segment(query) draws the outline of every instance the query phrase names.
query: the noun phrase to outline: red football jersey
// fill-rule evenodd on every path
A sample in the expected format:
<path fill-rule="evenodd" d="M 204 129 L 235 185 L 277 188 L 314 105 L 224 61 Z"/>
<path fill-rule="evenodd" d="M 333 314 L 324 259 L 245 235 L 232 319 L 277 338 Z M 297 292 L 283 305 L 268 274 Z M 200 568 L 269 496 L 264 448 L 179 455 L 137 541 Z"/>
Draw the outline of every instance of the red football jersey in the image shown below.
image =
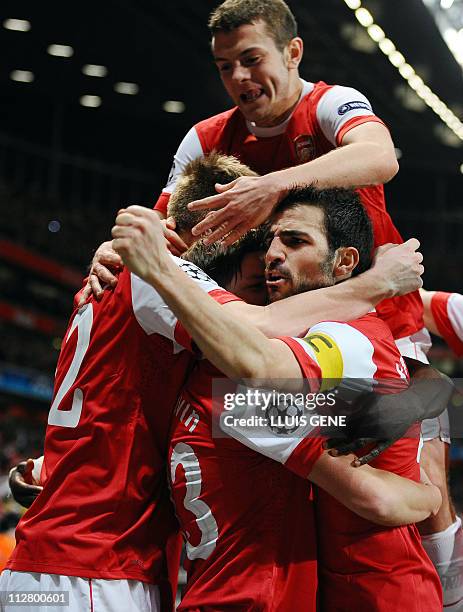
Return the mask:
<path fill-rule="evenodd" d="M 431 300 L 431 311 L 439 333 L 456 355 L 460 358 L 463 354 L 463 296 L 457 293 L 435 292 Z"/>
<path fill-rule="evenodd" d="M 191 357 L 175 340 L 176 319 L 155 290 L 125 269 L 114 291 L 106 291 L 101 301 L 90 300 L 72 315 L 57 365 L 54 398 L 49 415 L 41 480 L 44 488 L 20 522 L 16 531 L 17 545 L 7 567 L 12 570 L 112 579 L 134 579 L 160 585 L 164 604 L 171 605 L 165 548 L 178 529 L 170 501 L 166 478 L 167 441 L 172 411 L 191 363 Z M 175 258 L 179 266 L 220 303 L 238 298 L 221 290 L 218 285 L 193 264 Z"/>
<path fill-rule="evenodd" d="M 359 517 L 322 490 L 316 488 L 315 501 L 318 548 L 319 599 L 320 610 L 328 612 L 355 612 L 362 611 L 392 612 L 400 609 L 409 612 L 434 612 L 442 608 L 440 580 L 432 564 L 422 547 L 419 533 L 414 525 L 395 528 L 384 528 Z M 352 398 L 356 394 L 381 383 L 400 389 L 402 381 L 408 376 L 405 364 L 395 345 L 389 329 L 373 312 L 351 323 L 326 322 L 314 325 L 305 339 L 281 338 L 292 350 L 300 365 L 305 378 L 312 380 L 340 380 L 337 390 L 338 397 Z M 244 429 L 235 427 L 225 429 L 233 437 L 256 449 L 262 444 L 261 452 L 285 464 L 287 468 L 304 477 L 309 476 L 313 463 L 307 461 L 307 452 L 316 441 L 302 431 L 294 431 L 287 439 L 287 450 L 284 449 L 284 436 L 275 435 L 273 449 L 270 436 L 261 441 Z M 391 471 L 414 480 L 419 481 L 418 453 L 420 442 L 418 434 L 397 442 L 374 461 L 372 466 Z"/>
<path fill-rule="evenodd" d="M 175 410 L 169 450 L 172 497 L 179 522 L 186 541 L 186 559 L 187 583 L 178 611 L 252 610 L 282 612 L 316 612 L 316 542 L 313 519 L 313 503 L 310 483 L 287 470 L 276 462 L 249 449 L 230 438 L 214 436 L 212 422 L 212 379 L 223 376 L 206 361 L 200 361 L 192 372 Z M 321 454 L 321 439 L 311 447 L 306 459 L 307 465 L 312 464 Z"/>
<path fill-rule="evenodd" d="M 169 197 L 175 186 L 176 181 L 188 162 L 213 150 L 235 156 L 261 175 L 310 161 L 319 157 L 339 146 L 344 136 L 350 129 L 367 122 L 382 122 L 374 113 L 368 100 L 357 90 L 348 87 L 303 81 L 303 90 L 300 102 L 290 117 L 281 125 L 268 128 L 257 127 L 247 121 L 237 107 L 200 122 L 188 132 L 175 155 L 173 167 L 168 182 L 154 208 L 166 212 Z M 377 307 L 378 314 L 389 324 L 395 339 L 412 335 L 423 327 L 423 307 L 418 291 L 404 296 L 386 300 Z M 357 190 L 373 223 L 375 247 L 386 243 L 399 243 L 404 242 L 386 210 L 383 185 L 379 185 Z"/>

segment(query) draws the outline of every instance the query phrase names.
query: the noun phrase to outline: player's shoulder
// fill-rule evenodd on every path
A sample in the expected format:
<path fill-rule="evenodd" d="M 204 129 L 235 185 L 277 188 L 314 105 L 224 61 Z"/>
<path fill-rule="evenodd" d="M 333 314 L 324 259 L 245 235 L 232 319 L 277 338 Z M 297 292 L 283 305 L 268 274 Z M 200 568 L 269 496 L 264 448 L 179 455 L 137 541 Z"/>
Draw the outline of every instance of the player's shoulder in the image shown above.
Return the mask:
<path fill-rule="evenodd" d="M 382 371 L 389 363 L 395 373 L 395 362 L 401 358 L 387 324 L 380 319 L 374 311 L 350 322 L 326 321 L 317 324 L 311 327 L 305 340 L 313 345 L 318 357 L 325 353 L 336 354 L 344 377 L 359 377 L 372 378 L 377 375 L 378 369 Z"/>
<path fill-rule="evenodd" d="M 228 110 L 212 116 L 198 122 L 194 126 L 194 127 L 198 133 L 217 130 L 218 131 L 222 129 L 231 122 L 241 119 L 242 115 L 237 107 L 234 107 Z"/>
<path fill-rule="evenodd" d="M 335 110 L 341 116 L 352 111 L 360 110 L 372 112 L 371 106 L 365 95 L 355 88 L 347 85 L 333 84 L 327 83 L 323 81 L 319 81 L 313 84 L 313 88 L 310 96 L 312 101 L 330 110 Z"/>
<path fill-rule="evenodd" d="M 379 317 L 376 311 L 372 311 L 363 316 L 348 322 L 348 324 L 373 340 L 377 340 L 388 341 L 395 345 L 394 339 L 391 330 L 385 321 Z"/>

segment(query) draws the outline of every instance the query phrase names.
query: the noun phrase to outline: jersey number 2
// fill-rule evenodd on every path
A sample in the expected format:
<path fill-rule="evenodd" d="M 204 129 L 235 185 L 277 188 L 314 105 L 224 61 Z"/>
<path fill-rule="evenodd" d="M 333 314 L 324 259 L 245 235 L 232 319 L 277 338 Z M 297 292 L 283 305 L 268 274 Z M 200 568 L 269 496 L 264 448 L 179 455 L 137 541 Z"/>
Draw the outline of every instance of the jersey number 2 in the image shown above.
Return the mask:
<path fill-rule="evenodd" d="M 71 410 L 60 410 L 59 408 L 63 399 L 74 383 L 79 372 L 82 362 L 90 343 L 90 337 L 93 321 L 93 305 L 90 303 L 85 305 L 79 310 L 74 319 L 70 330 L 65 340 L 66 343 L 74 332 L 76 326 L 78 335 L 75 353 L 69 368 L 57 392 L 51 407 L 48 418 L 48 424 L 57 426 L 74 428 L 78 425 L 82 410 L 83 402 L 83 391 L 78 388 L 74 389 Z"/>
<path fill-rule="evenodd" d="M 191 561 L 198 558 L 207 559 L 215 548 L 218 535 L 218 529 L 216 521 L 209 506 L 203 501 L 198 499 L 201 493 L 202 476 L 198 459 L 193 450 L 188 444 L 182 443 L 177 443 L 173 450 L 171 460 L 171 475 L 172 483 L 175 483 L 176 470 L 178 465 L 182 465 L 185 473 L 186 489 L 184 501 L 184 507 L 196 516 L 196 522 L 201 534 L 201 541 L 197 546 L 193 546 L 187 539 L 186 546 L 186 552 L 187 556 Z"/>

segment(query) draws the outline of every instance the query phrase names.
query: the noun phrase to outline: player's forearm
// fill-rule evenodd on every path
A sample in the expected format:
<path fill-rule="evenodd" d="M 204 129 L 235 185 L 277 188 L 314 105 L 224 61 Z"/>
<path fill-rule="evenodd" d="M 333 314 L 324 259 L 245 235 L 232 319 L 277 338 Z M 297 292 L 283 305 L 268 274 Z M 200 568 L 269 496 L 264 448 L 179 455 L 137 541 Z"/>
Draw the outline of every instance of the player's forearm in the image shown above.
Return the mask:
<path fill-rule="evenodd" d="M 386 471 L 370 468 L 371 483 L 368 485 L 380 492 L 377 506 L 374 510 L 374 518 L 369 519 L 379 524 L 392 527 L 420 522 L 438 511 L 442 502 L 441 494 L 437 486 L 419 483 Z"/>
<path fill-rule="evenodd" d="M 325 452 L 315 464 L 308 478 L 353 512 L 365 519 L 380 525 L 392 527 L 415 522 L 422 520 L 437 510 L 441 502 L 437 487 L 419 484 L 394 474 L 373 468 L 367 465 L 355 469 L 351 464 L 355 456 L 351 455 L 340 457 L 332 457 Z"/>
<path fill-rule="evenodd" d="M 318 188 L 326 188 L 337 187 L 354 188 L 382 184 L 388 182 L 396 173 L 398 168 L 396 160 L 392 159 L 390 151 L 383 146 L 372 142 L 356 142 L 338 148 L 312 161 L 276 172 L 283 185 L 284 184 L 288 186 L 309 184 L 315 181 Z"/>
<path fill-rule="evenodd" d="M 151 275 L 147 280 L 159 293 L 194 340 L 204 356 L 229 378 L 264 378 L 271 361 L 272 349 L 270 342 L 260 331 L 234 317 L 200 289 L 179 269 L 172 259 L 166 257 L 162 267 L 162 274 Z"/>
<path fill-rule="evenodd" d="M 334 286 L 295 295 L 264 307 L 257 307 L 249 306 L 244 313 L 247 321 L 258 328 L 268 337 L 273 337 L 285 335 L 298 336 L 305 334 L 311 326 L 323 320 L 350 321 L 365 315 L 375 307 L 378 303 L 392 294 L 390 285 L 378 274 L 372 269 L 354 278 Z"/>

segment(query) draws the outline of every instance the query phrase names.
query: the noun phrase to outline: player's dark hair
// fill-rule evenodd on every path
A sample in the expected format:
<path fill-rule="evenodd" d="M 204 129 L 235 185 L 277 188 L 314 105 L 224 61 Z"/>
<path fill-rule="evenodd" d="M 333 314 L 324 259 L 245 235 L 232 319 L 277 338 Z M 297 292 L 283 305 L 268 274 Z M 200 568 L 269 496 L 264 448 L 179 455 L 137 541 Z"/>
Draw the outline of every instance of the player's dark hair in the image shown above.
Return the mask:
<path fill-rule="evenodd" d="M 245 254 L 263 252 L 267 250 L 269 242 L 269 224 L 265 224 L 255 229 L 249 231 L 236 242 L 228 247 L 224 247 L 220 242 L 209 245 L 205 245 L 201 240 L 192 245 L 182 256 L 182 258 L 192 262 L 198 266 L 219 284 L 223 287 L 227 287 L 241 272 L 241 266 Z"/>
<path fill-rule="evenodd" d="M 226 184 L 242 176 L 258 176 L 250 168 L 232 156 L 223 155 L 213 151 L 206 156 L 197 158 L 188 164 L 178 179 L 175 189 L 170 198 L 167 211 L 168 215 L 176 218 L 176 232 L 188 231 L 208 214 L 209 210 L 201 211 L 191 211 L 186 207 L 190 202 L 217 194 L 215 187 L 216 183 Z"/>
<path fill-rule="evenodd" d="M 279 205 L 276 211 L 278 213 L 294 207 L 308 205 L 318 207 L 324 211 L 324 223 L 329 249 L 333 254 L 339 247 L 355 247 L 359 254 L 359 262 L 352 275 L 358 274 L 366 270 L 371 266 L 373 246 L 373 232 L 371 222 L 358 194 L 352 190 L 340 188 L 317 189 L 312 185 L 307 187 L 292 189 Z"/>
<path fill-rule="evenodd" d="M 282 0 L 227 0 L 214 9 L 210 15 L 208 25 L 212 35 L 220 31 L 229 32 L 243 25 L 253 24 L 260 20 L 265 23 L 268 33 L 274 40 L 278 49 L 282 51 L 297 34 L 297 24 L 294 16 L 286 3 Z"/>

